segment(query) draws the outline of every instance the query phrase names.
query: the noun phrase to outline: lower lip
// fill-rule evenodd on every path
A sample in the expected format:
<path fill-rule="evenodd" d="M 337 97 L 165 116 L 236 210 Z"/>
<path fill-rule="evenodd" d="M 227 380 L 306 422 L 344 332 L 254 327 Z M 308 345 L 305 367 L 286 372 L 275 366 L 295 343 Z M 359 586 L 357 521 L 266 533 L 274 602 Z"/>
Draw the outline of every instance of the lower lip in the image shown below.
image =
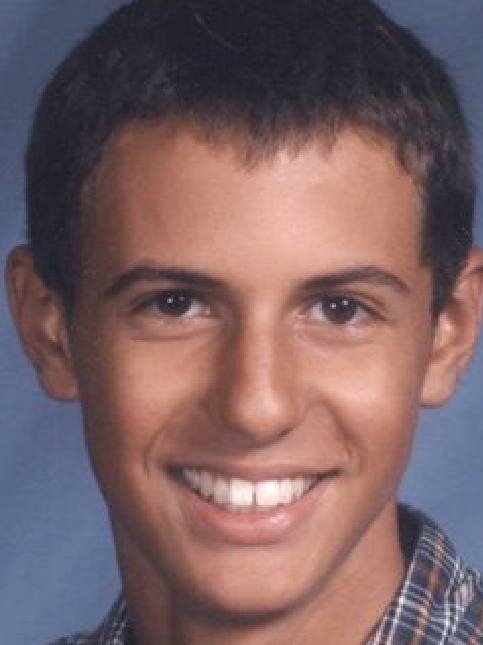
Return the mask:
<path fill-rule="evenodd" d="M 323 478 L 300 498 L 292 503 L 271 509 L 254 511 L 232 511 L 204 500 L 183 483 L 174 479 L 178 492 L 181 507 L 187 517 L 189 522 L 195 525 L 196 529 L 206 535 L 226 543 L 244 545 L 260 545 L 273 544 L 285 540 L 309 519 L 335 476 L 328 476 Z"/>

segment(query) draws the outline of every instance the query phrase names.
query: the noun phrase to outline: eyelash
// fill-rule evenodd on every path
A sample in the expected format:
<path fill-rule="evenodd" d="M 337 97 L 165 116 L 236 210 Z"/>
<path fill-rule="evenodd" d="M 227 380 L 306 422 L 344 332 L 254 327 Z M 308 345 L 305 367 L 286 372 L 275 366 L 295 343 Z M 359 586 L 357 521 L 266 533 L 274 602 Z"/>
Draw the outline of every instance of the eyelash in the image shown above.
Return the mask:
<path fill-rule="evenodd" d="M 169 289 L 151 294 L 139 300 L 132 309 L 132 313 L 136 313 L 150 312 L 159 317 L 176 320 L 178 319 L 193 318 L 200 316 L 207 317 L 212 315 L 211 307 L 206 302 L 204 297 L 188 289 Z M 189 314 L 189 310 L 195 303 L 199 305 L 199 309 L 203 311 Z M 171 311 L 168 310 L 171 306 Z"/>
<path fill-rule="evenodd" d="M 314 299 L 310 305 L 305 311 L 305 316 L 312 319 L 317 323 L 325 323 L 342 328 L 356 326 L 363 324 L 377 317 L 375 310 L 355 297 L 342 294 L 330 294 Z M 316 314 L 312 318 L 310 313 L 318 308 L 322 313 L 323 318 L 321 321 Z"/>
<path fill-rule="evenodd" d="M 196 318 L 201 317 L 205 318 L 213 315 L 212 307 L 207 303 L 204 296 L 188 289 L 170 289 L 151 294 L 139 300 L 132 309 L 134 314 L 148 312 L 162 318 L 176 320 Z M 314 298 L 308 307 L 304 309 L 303 316 L 316 324 L 327 324 L 341 328 L 357 326 L 377 317 L 376 313 L 373 308 L 354 297 L 343 294 L 331 294 Z M 194 312 L 190 312 L 194 305 L 197 305 Z"/>

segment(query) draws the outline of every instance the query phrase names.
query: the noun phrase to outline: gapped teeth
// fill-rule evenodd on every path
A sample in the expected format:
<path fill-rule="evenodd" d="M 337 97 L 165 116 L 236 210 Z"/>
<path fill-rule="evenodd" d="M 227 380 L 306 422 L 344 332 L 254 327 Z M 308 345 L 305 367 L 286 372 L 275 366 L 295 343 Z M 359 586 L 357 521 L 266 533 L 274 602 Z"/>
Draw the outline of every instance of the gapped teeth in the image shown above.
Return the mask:
<path fill-rule="evenodd" d="M 238 478 L 228 478 L 205 471 L 200 471 L 193 469 L 183 469 L 182 474 L 185 481 L 191 488 L 203 498 L 223 507 L 227 507 L 233 510 L 251 510 L 275 508 L 280 505 L 286 505 L 292 503 L 299 498 L 312 487 L 316 480 L 316 476 L 300 476 L 292 478 L 274 479 L 253 482 Z"/>

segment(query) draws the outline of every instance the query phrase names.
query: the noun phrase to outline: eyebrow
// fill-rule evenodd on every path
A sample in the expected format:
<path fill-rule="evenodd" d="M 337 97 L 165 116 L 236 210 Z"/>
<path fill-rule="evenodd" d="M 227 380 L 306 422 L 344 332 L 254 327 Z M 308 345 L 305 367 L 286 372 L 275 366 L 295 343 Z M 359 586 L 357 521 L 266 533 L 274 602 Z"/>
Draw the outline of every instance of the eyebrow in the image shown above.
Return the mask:
<path fill-rule="evenodd" d="M 410 287 L 398 276 L 388 271 L 372 265 L 359 266 L 318 277 L 311 278 L 303 283 L 303 288 L 309 291 L 333 289 L 357 282 L 369 283 L 380 286 L 387 287 L 396 292 L 402 295 L 409 295 L 410 291 Z"/>
<path fill-rule="evenodd" d="M 225 286 L 223 281 L 205 273 L 176 267 L 172 267 L 155 264 L 145 264 L 135 266 L 129 270 L 114 277 L 103 291 L 104 298 L 111 299 L 117 297 L 135 284 L 144 282 L 151 283 L 166 281 L 172 281 L 186 284 L 195 288 L 207 290 L 222 290 Z M 310 278 L 302 283 L 302 289 L 306 291 L 322 291 L 340 288 L 353 283 L 362 282 L 387 287 L 403 295 L 407 295 L 411 292 L 409 287 L 401 278 L 390 272 L 373 265 L 359 266 L 316 277 Z"/>
<path fill-rule="evenodd" d="M 136 266 L 129 270 L 114 277 L 103 291 L 103 295 L 108 299 L 115 298 L 135 284 L 142 282 L 153 283 L 169 280 L 169 281 L 180 282 L 187 284 L 193 287 L 205 289 L 220 289 L 224 284 L 219 280 L 202 272 L 187 270 L 175 267 L 168 267 L 150 264 Z"/>

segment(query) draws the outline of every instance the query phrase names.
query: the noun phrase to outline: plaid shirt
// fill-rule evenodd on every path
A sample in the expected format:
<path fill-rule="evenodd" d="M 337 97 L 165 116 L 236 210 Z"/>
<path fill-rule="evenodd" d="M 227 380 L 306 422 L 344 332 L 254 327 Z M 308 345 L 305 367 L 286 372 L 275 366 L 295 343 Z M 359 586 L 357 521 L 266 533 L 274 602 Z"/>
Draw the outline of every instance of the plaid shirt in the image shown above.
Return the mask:
<path fill-rule="evenodd" d="M 403 547 L 408 563 L 408 570 L 404 582 L 365 645 L 483 645 L 483 579 L 475 572 L 467 568 L 457 555 L 453 546 L 437 526 L 424 515 L 403 505 L 400 510 L 400 530 Z M 100 628 L 94 633 L 65 638 L 52 645 L 135 645 L 124 600 L 120 598 L 117 602 Z"/>

